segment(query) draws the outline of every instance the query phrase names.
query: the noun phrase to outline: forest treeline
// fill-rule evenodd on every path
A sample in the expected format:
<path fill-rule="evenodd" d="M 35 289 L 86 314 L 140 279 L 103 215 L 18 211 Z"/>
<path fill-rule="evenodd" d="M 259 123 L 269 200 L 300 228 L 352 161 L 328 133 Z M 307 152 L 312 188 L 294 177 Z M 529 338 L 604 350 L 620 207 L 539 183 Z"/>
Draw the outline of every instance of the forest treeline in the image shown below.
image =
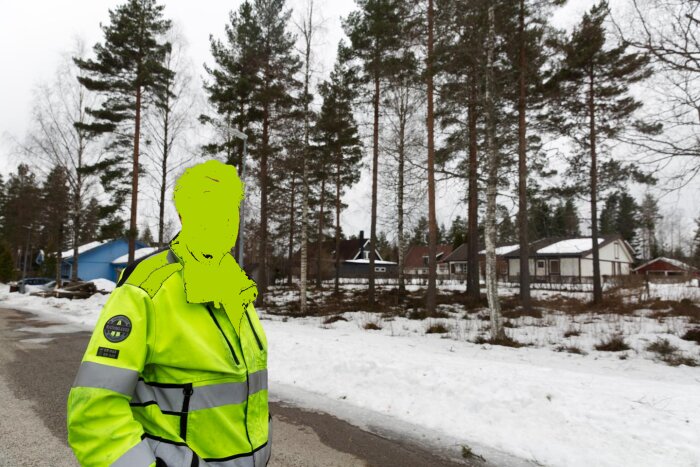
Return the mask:
<path fill-rule="evenodd" d="M 269 284 L 290 272 L 294 258 L 301 258 L 301 302 L 304 309 L 308 277 L 309 248 L 314 248 L 358 234 L 341 230 L 345 194 L 368 172 L 371 185 L 369 243 L 402 264 L 408 245 L 422 242 L 435 252 L 437 243 L 469 244 L 467 293 L 479 298 L 478 251 L 485 247 L 488 305 L 498 314 L 495 272 L 495 245 L 518 242 L 523 260 L 532 241 L 549 236 L 621 234 L 643 259 L 657 255 L 699 256 L 698 235 L 687 245 L 658 234 L 663 221 L 655 197 L 632 198 L 629 187 L 656 185 L 661 165 L 683 160 L 675 180 L 680 187 L 700 171 L 699 3 L 667 0 L 626 0 L 625 7 L 613 16 L 606 1 L 597 2 L 566 32 L 551 23 L 566 0 L 356 0 L 356 9 L 342 19 L 343 37 L 330 75 L 319 76 L 315 61 L 323 25 L 313 0 L 294 12 L 284 0 L 247 0 L 229 14 L 223 34 L 210 36 L 210 55 L 202 69 L 191 66 L 183 39 L 156 0 L 129 0 L 109 12 L 101 40 L 89 48 L 79 43 L 51 81 L 38 89 L 30 131 L 20 145 L 24 163 L 2 183 L 0 201 L 3 275 L 18 267 L 26 243 L 49 252 L 75 248 L 85 241 L 123 236 L 129 238 L 131 258 L 137 237 L 162 246 L 177 231 L 167 198 L 174 180 L 186 165 L 212 156 L 237 167 L 246 181 L 245 264 L 254 266 L 262 298 Z M 446 192 L 456 194 L 467 208 L 447 227 L 437 225 L 437 208 Z M 436 264 L 432 253 L 426 300 L 428 311 L 435 308 Z M 522 260 L 520 300 L 529 307 L 529 271 Z M 369 255 L 368 307 L 375 305 L 374 255 Z M 653 82 L 658 106 L 638 97 Z M 594 301 L 603 300 L 599 276 L 594 274 Z M 148 214 L 138 211 L 145 197 L 151 201 Z M 599 250 L 593 242 L 594 268 Z"/>

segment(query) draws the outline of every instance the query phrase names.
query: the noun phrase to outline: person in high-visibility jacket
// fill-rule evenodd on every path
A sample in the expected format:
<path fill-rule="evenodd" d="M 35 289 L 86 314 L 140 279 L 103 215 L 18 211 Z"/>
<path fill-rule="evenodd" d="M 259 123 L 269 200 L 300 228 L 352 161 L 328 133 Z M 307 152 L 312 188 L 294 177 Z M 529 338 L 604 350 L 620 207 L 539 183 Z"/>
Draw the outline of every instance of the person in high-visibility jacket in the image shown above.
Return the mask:
<path fill-rule="evenodd" d="M 246 276 L 230 253 L 238 234 L 238 204 L 243 196 L 243 186 L 234 168 L 215 161 L 208 161 L 188 169 L 178 180 L 173 197 L 182 222 L 182 230 L 167 248 L 129 265 L 122 273 L 98 320 L 69 395 L 67 421 L 69 443 L 81 465 L 127 467 L 212 465 L 218 467 L 263 467 L 269 462 L 271 445 L 267 387 L 267 339 L 252 304 L 258 294 L 255 283 Z"/>

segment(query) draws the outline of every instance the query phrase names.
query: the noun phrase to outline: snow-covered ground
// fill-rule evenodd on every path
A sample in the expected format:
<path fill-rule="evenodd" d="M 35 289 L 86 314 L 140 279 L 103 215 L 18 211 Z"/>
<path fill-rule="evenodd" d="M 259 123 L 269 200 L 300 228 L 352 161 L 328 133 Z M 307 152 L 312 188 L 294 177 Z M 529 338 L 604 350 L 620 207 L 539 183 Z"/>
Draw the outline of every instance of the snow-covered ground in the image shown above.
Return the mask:
<path fill-rule="evenodd" d="M 678 334 L 688 327 L 687 317 L 649 318 L 649 310 L 632 315 L 548 314 L 541 319 L 526 317 L 511 320 L 517 327 L 507 329 L 509 335 L 534 346 L 517 348 L 473 344 L 466 339 L 484 332 L 488 322 L 453 306 L 443 307 L 450 317 L 423 321 L 361 312 L 344 313 L 342 320 L 325 325 L 321 317 L 287 318 L 259 310 L 270 343 L 269 366 L 271 395 L 328 411 L 357 424 L 393 431 L 402 430 L 458 452 L 463 444 L 503 466 L 513 462 L 507 456 L 493 457 L 496 451 L 542 466 L 700 466 L 700 367 L 672 367 L 655 360 L 655 355 L 645 350 L 647 344 L 663 336 L 689 356 L 700 357 L 700 345 L 679 339 Z M 97 295 L 87 300 L 44 299 L 7 293 L 7 286 L 0 286 L 0 307 L 23 309 L 67 325 L 54 330 L 91 329 L 107 296 Z M 623 333 L 632 349 L 621 353 L 596 351 L 593 346 L 606 334 Z M 695 294 L 685 289 L 664 286 L 655 291 L 661 296 Z M 552 351 L 557 345 L 577 346 L 587 355 Z M 426 334 L 426 328 L 440 322 L 450 330 L 445 334 Z M 579 336 L 563 337 L 565 330 L 580 331 Z M 381 330 L 365 330 L 367 323 L 377 324 Z M 280 300 L 288 300 L 292 295 L 279 294 Z"/>

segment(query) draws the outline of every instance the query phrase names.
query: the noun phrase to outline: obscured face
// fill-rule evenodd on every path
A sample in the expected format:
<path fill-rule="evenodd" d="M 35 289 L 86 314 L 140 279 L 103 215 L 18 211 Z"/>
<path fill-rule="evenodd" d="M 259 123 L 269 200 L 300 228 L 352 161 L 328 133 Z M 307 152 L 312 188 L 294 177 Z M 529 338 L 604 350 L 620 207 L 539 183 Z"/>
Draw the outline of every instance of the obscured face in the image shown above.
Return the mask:
<path fill-rule="evenodd" d="M 215 161 L 209 161 L 188 169 L 179 179 L 175 189 L 175 203 L 182 222 L 181 241 L 195 254 L 207 256 L 220 257 L 232 249 L 237 239 L 239 224 L 239 204 L 242 197 L 242 185 L 234 167 Z"/>

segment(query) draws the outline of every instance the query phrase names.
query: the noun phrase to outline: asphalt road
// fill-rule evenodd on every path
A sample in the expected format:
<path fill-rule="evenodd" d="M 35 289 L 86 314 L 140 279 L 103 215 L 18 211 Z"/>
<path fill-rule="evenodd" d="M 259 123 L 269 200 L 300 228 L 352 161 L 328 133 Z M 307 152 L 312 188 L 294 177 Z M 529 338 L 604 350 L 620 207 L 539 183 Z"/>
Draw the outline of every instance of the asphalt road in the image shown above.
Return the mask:
<path fill-rule="evenodd" d="M 0 308 L 0 405 L 4 412 L 0 418 L 0 466 L 15 467 L 32 466 L 61 467 L 78 465 L 66 442 L 65 411 L 67 396 L 89 337 L 88 332 L 43 334 L 18 330 L 24 327 L 47 327 L 52 324 L 39 321 L 28 314 Z M 410 467 L 415 466 L 448 467 L 483 464 L 479 462 L 467 464 L 461 459 L 447 460 L 406 441 L 389 439 L 362 430 L 327 414 L 305 410 L 279 403 L 270 403 L 273 417 L 273 455 L 268 467 L 358 467 L 363 466 Z"/>

